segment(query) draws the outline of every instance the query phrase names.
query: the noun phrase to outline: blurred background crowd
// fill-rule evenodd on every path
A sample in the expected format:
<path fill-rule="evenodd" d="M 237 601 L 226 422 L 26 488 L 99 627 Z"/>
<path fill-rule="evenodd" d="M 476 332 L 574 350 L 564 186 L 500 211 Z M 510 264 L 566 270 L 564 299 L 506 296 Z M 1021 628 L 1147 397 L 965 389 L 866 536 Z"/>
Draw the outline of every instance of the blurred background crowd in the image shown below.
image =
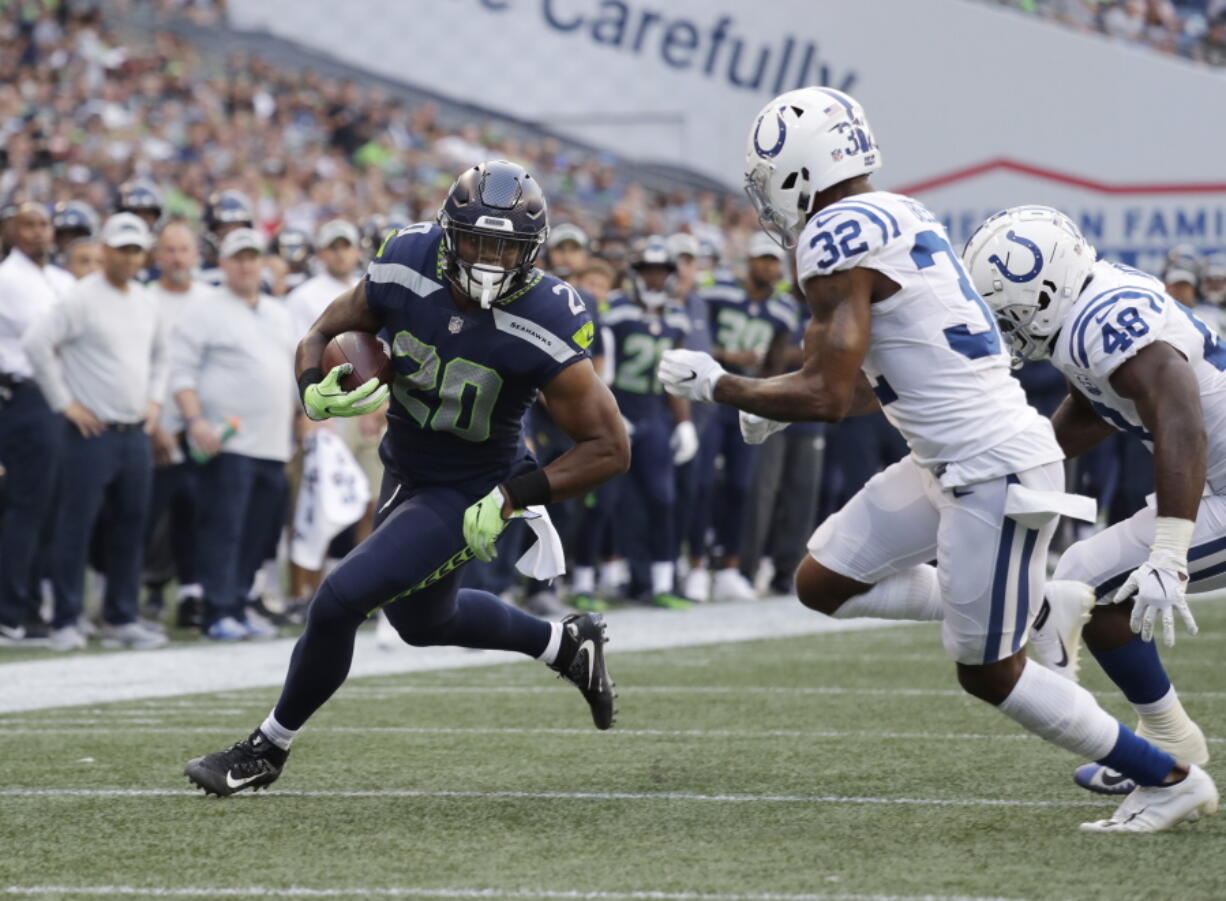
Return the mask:
<path fill-rule="evenodd" d="M 734 414 L 700 405 L 687 425 L 674 420 L 653 373 L 664 340 L 714 352 L 729 369 L 764 377 L 799 365 L 804 312 L 791 283 L 791 260 L 763 234 L 743 198 L 713 185 L 635 168 L 607 153 L 487 120 L 472 125 L 428 100 L 406 99 L 377 82 L 290 68 L 244 54 L 207 54 L 173 31 L 116 32 L 90 2 L 0 2 L 0 409 L 4 515 L 0 529 L 0 645 L 81 649 L 95 634 L 107 646 L 145 649 L 166 644 L 168 629 L 192 630 L 220 642 L 269 637 L 299 621 L 323 570 L 369 533 L 381 473 L 382 412 L 340 423 L 309 424 L 294 402 L 292 347 L 327 303 L 357 280 L 389 232 L 432 217 L 457 173 L 486 158 L 521 162 L 545 185 L 553 226 L 543 266 L 581 289 L 599 325 L 595 354 L 634 435 L 635 468 L 594 495 L 551 510 L 566 542 L 570 576 L 552 585 L 524 581 L 513 572 L 515 532 L 498 562 L 466 567 L 467 579 L 544 614 L 630 602 L 668 607 L 786 593 L 813 527 L 907 449 L 880 413 L 832 425 L 797 425 L 755 449 L 741 442 Z M 1226 2 L 1033 0 L 1009 5 L 1213 63 L 1221 62 Z M 1078 463 L 1078 482 L 1116 522 L 1139 508 L 1153 481 L 1143 447 L 1120 437 Z M 1170 292 L 1221 331 L 1226 303 L 1226 262 L 1174 247 L 1164 273 Z M 1018 372 L 1035 405 L 1050 414 L 1064 394 L 1064 384 L 1045 363 Z M 527 436 L 544 463 L 567 445 L 543 409 L 532 410 Z M 224 3 L 127 3 L 159 17 L 224 18 Z M 634 329 L 642 309 L 665 310 L 659 332 Z"/>

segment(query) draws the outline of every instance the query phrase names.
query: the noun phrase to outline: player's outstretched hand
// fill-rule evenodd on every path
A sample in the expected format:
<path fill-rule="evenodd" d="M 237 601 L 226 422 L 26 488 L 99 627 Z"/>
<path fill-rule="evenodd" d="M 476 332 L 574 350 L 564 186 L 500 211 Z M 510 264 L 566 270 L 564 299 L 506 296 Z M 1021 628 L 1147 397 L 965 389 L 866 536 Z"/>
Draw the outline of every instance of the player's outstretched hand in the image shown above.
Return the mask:
<path fill-rule="evenodd" d="M 320 382 L 308 386 L 303 395 L 303 405 L 308 417 L 317 421 L 333 417 L 346 417 L 359 416 L 376 411 L 386 402 L 390 389 L 376 378 L 372 378 L 351 391 L 346 391 L 339 386 L 340 379 L 352 372 L 353 366 L 347 362 L 332 368 Z"/>
<path fill-rule="evenodd" d="M 789 423 L 776 421 L 744 411 L 740 411 L 739 416 L 740 431 L 745 442 L 752 445 L 759 445 L 772 435 L 784 430 L 788 427 Z"/>
<path fill-rule="evenodd" d="M 698 401 L 712 402 L 715 384 L 726 373 L 722 366 L 708 353 L 682 349 L 664 350 L 658 369 L 659 379 L 668 393 Z"/>
<path fill-rule="evenodd" d="M 1153 639 L 1155 619 L 1161 613 L 1164 643 L 1169 647 L 1175 644 L 1174 611 L 1178 610 L 1189 634 L 1195 636 L 1199 630 L 1186 601 L 1185 588 L 1188 577 L 1185 564 L 1156 551 L 1148 561 L 1133 571 L 1114 597 L 1114 602 L 1119 603 L 1133 597 L 1134 604 L 1129 626 L 1147 642 Z"/>
<path fill-rule="evenodd" d="M 508 502 L 500 487 L 495 487 L 485 496 L 465 509 L 463 521 L 463 534 L 466 542 L 477 558 L 485 562 L 490 562 L 497 556 L 495 545 L 497 539 L 506 527 L 508 521 L 504 516 L 504 508 Z"/>

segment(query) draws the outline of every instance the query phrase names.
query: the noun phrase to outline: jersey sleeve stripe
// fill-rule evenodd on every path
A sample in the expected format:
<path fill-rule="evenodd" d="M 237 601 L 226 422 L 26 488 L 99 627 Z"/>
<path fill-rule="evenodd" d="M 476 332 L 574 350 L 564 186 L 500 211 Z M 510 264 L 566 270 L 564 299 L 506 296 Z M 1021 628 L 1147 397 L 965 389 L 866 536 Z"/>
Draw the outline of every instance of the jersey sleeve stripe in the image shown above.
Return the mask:
<path fill-rule="evenodd" d="M 441 285 L 403 264 L 387 262 L 372 262 L 368 268 L 367 276 L 372 282 L 384 284 L 397 284 L 419 296 L 423 297 L 441 289 Z"/>
<path fill-rule="evenodd" d="M 882 244 L 889 241 L 889 231 L 884 220 L 877 215 L 874 211 L 850 205 L 847 201 L 843 201 L 827 210 L 831 214 L 826 218 L 817 222 L 818 226 L 825 229 L 826 225 L 838 219 L 841 215 L 858 214 L 872 221 L 881 231 Z"/>
<path fill-rule="evenodd" d="M 885 208 L 876 204 L 871 203 L 868 201 L 857 198 L 854 202 L 862 206 L 875 210 L 890 221 L 892 229 L 892 237 L 899 237 L 901 231 L 896 218 Z"/>
<path fill-rule="evenodd" d="M 641 318 L 639 309 L 631 305 L 623 305 L 614 307 L 604 312 L 600 317 L 600 321 L 602 325 L 613 325 L 628 321 L 632 321 Z"/>
<path fill-rule="evenodd" d="M 1094 315 L 1121 300 L 1139 298 L 1147 300 L 1157 310 L 1161 309 L 1159 296 L 1154 292 L 1146 289 L 1127 287 L 1118 289 L 1108 297 L 1100 302 L 1087 307 L 1074 325 L 1075 350 L 1074 357 L 1084 368 L 1089 368 L 1089 359 L 1086 347 L 1086 333 Z"/>
<path fill-rule="evenodd" d="M 509 313 L 502 309 L 495 307 L 492 311 L 495 327 L 500 331 L 513 335 L 538 348 L 561 364 L 581 355 L 565 341 L 547 330 L 532 320 Z"/>

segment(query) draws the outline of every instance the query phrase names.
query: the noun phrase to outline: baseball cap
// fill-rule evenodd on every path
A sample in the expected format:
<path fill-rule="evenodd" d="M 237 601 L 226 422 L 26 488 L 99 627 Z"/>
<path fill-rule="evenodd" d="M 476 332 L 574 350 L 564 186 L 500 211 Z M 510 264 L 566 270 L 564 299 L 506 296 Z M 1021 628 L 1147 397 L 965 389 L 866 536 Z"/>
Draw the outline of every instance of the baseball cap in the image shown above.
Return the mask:
<path fill-rule="evenodd" d="M 749 243 L 748 254 L 749 258 L 768 256 L 774 257 L 782 262 L 786 262 L 786 253 L 777 242 L 764 232 L 759 232 L 754 234 Z"/>
<path fill-rule="evenodd" d="M 358 246 L 360 239 L 360 233 L 356 226 L 347 220 L 337 218 L 325 222 L 318 230 L 315 243 L 317 248 L 322 249 L 330 247 L 333 242 L 340 239 L 344 239 L 354 246 Z"/>
<path fill-rule="evenodd" d="M 137 246 L 146 251 L 153 245 L 153 236 L 145 222 L 135 214 L 127 212 L 119 212 L 108 218 L 102 229 L 100 239 L 107 246 L 114 248 Z"/>
<path fill-rule="evenodd" d="M 1180 268 L 1173 268 L 1166 273 L 1163 280 L 1167 284 L 1173 284 L 1186 283 L 1195 285 L 1198 280 L 1195 274 L 1188 269 Z"/>
<path fill-rule="evenodd" d="M 229 258 L 245 250 L 253 250 L 260 254 L 265 253 L 265 243 L 263 237 L 254 229 L 243 227 L 229 232 L 224 238 L 221 244 L 219 255 L 222 259 Z"/>
<path fill-rule="evenodd" d="M 551 229 L 547 242 L 547 247 L 551 249 L 564 242 L 570 241 L 575 243 L 581 248 L 588 248 L 589 238 L 582 228 L 572 223 L 561 223 Z"/>
<path fill-rule="evenodd" d="M 699 255 L 699 243 L 697 238 L 690 233 L 679 232 L 669 236 L 667 240 L 668 250 L 675 259 L 685 254 L 696 259 Z"/>

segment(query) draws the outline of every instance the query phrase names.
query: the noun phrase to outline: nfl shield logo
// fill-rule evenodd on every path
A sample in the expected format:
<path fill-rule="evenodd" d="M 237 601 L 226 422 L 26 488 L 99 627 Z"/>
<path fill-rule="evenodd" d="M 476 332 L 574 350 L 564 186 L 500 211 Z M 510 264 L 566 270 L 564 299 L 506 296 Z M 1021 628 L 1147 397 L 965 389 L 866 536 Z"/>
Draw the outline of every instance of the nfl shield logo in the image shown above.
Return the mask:
<path fill-rule="evenodd" d="M 464 325 L 464 322 L 462 318 L 458 316 L 454 316 L 450 319 L 448 328 L 450 333 L 454 335 L 460 333 Z"/>
<path fill-rule="evenodd" d="M 842 149 L 835 149 L 831 151 L 831 156 L 834 162 L 838 162 L 842 160 L 844 153 Z"/>

